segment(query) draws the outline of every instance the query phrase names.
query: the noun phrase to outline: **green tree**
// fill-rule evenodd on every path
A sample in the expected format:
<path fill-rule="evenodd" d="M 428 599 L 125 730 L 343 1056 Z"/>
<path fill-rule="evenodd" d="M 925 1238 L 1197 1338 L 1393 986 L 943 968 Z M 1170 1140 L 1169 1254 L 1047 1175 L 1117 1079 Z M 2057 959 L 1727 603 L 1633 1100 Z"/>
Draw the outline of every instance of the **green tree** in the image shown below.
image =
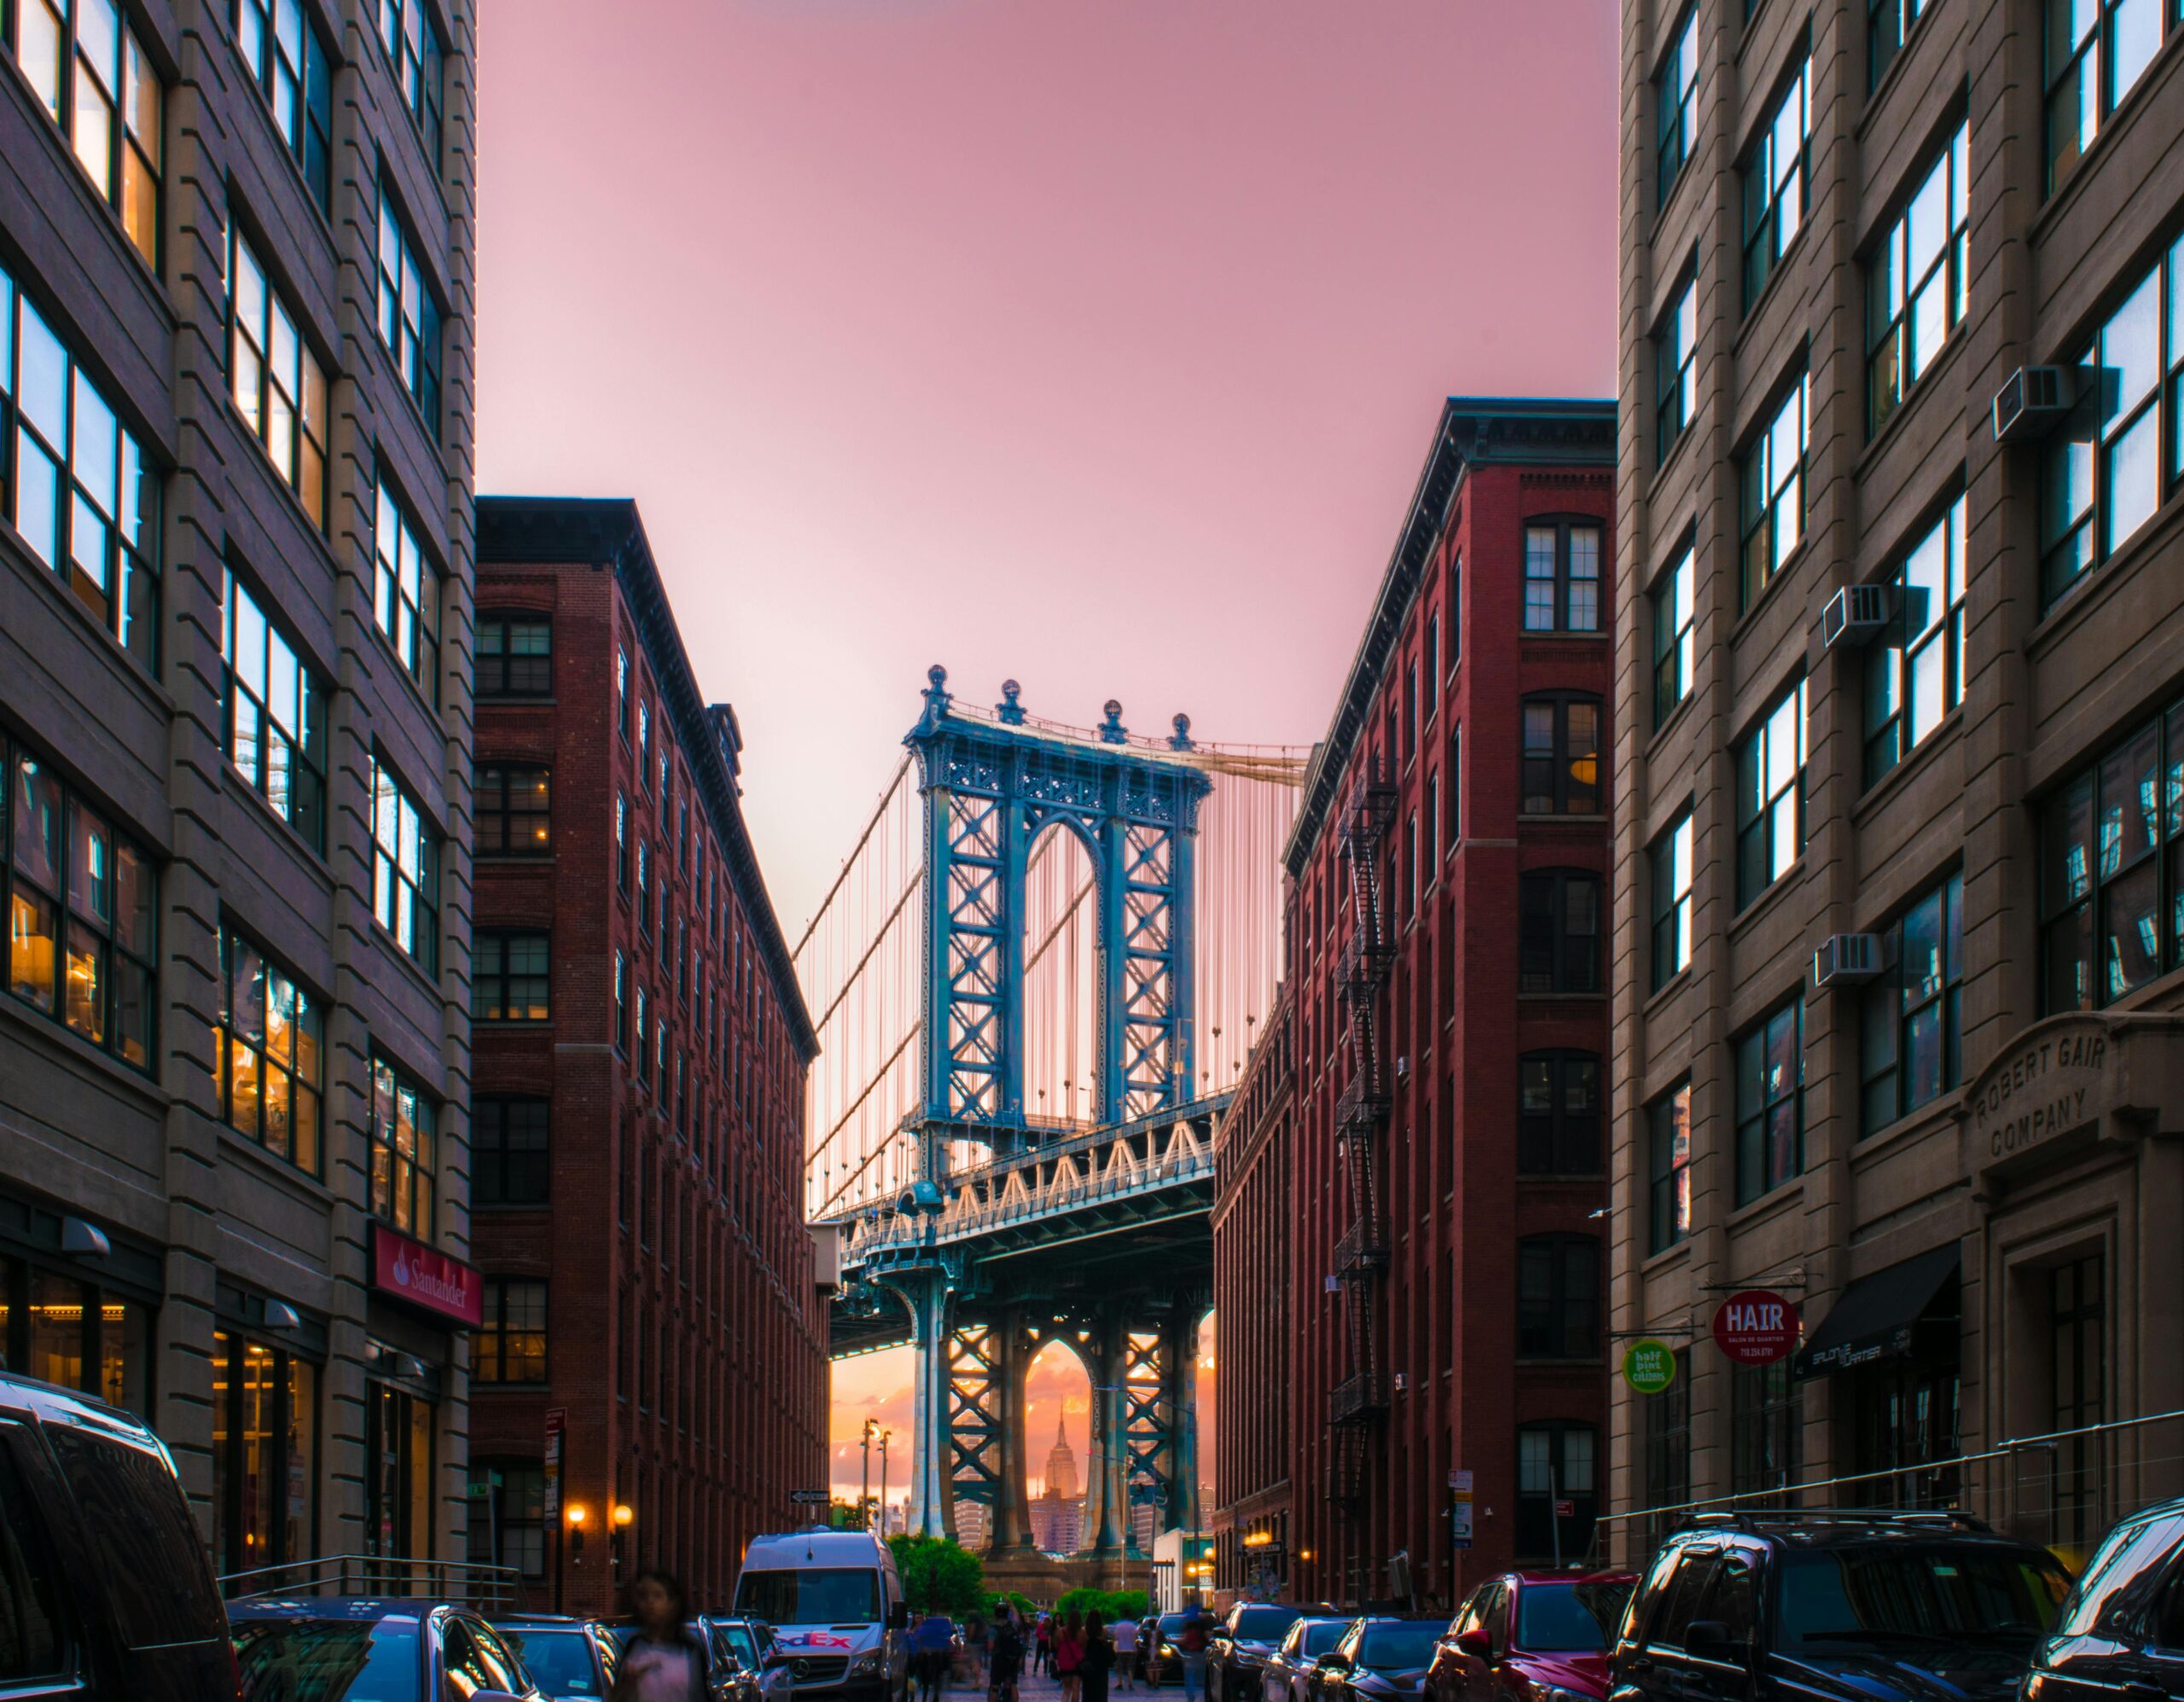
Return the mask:
<path fill-rule="evenodd" d="M 938 1612 L 957 1617 L 986 1607 L 983 1562 L 979 1557 L 950 1539 L 897 1534 L 888 1538 L 899 1573 L 906 1601 L 915 1612 Z"/>

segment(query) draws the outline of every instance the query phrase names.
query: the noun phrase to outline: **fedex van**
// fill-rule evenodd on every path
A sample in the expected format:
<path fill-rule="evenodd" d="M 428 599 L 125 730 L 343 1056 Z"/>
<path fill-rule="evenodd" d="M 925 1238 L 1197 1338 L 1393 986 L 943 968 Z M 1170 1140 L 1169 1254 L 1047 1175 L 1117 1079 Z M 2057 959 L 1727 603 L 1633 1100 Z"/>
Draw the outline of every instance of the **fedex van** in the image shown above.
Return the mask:
<path fill-rule="evenodd" d="M 868 1531 L 834 1530 L 816 1525 L 801 1531 L 755 1536 L 746 1551 L 735 1598 L 735 1611 L 764 1620 L 775 1629 L 777 1641 L 766 1658 L 769 1668 L 787 1668 L 799 1702 L 883 1702 L 901 1692 L 907 1664 L 907 1610 L 892 1551 Z"/>

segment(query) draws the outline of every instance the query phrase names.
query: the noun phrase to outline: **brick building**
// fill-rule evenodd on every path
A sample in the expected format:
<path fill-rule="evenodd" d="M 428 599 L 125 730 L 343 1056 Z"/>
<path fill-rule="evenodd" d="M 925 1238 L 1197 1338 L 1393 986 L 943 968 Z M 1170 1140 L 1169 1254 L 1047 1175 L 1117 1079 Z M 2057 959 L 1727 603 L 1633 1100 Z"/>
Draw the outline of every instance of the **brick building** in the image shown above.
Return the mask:
<path fill-rule="evenodd" d="M 1618 630 L 1617 918 L 1615 1322 L 1682 1349 L 1670 1391 L 1615 1397 L 1616 1473 L 1634 1511 L 1853 1475 L 1818 1496 L 1856 1502 L 1957 1499 L 2044 1543 L 2081 1548 L 2132 1499 L 2175 1490 L 2181 1430 L 2136 1422 L 2184 1406 L 2184 1362 L 2174 1351 L 2184 1288 L 2183 1130 L 2184 888 L 2184 20 L 2152 0 L 2082 7 L 2037 0 L 1635 0 L 1623 9 L 1621 619 Z M 1770 1367 L 1734 1368 L 1706 1333 L 1721 1296 L 1750 1284 L 1803 1304 L 1804 1349 Z M 2054 1433 L 2053 1450 L 1953 1465 L 2008 1438 Z M 1618 1532 L 1622 1551 L 1640 1554 L 1659 1519 Z"/>
<path fill-rule="evenodd" d="M 1386 1598 L 1401 1553 L 1419 1598 L 1450 1602 L 1485 1570 L 1584 1549 L 1602 1487 L 1598 1446 L 1606 1419 L 1603 1239 L 1594 1217 L 1606 1200 L 1602 1124 L 1608 803 L 1606 774 L 1615 415 L 1607 403 L 1453 399 L 1448 404 L 1284 852 L 1292 1081 L 1287 1110 L 1246 1096 L 1246 1111 L 1287 1153 L 1239 1152 L 1217 1206 L 1216 1265 L 1231 1285 L 1256 1268 L 1280 1280 L 1290 1324 L 1281 1349 L 1223 1319 L 1223 1391 L 1287 1401 L 1286 1459 L 1244 1434 L 1245 1461 L 1220 1495 L 1246 1536 L 1286 1519 L 1287 1584 L 1298 1599 Z M 1455 1470 L 1473 1473 L 1476 1546 L 1452 1551 L 1447 1485 Z M 1270 1231 L 1252 1206 L 1273 1197 L 1286 1207 Z"/>
<path fill-rule="evenodd" d="M 168 1441 L 222 1573 L 333 1553 L 449 1556 L 462 1543 L 467 1337 L 470 677 L 474 208 L 474 7 L 466 0 L 161 0 L 148 5 L 10 6 L 0 26 L 0 905 L 9 913 L 7 978 L 0 996 L 0 1355 L 10 1369 L 88 1390 L 146 1415 Z"/>
<path fill-rule="evenodd" d="M 609 1606 L 615 1569 L 659 1562 L 682 1575 L 700 1603 L 725 1602 L 749 1536 L 795 1521 L 789 1491 L 825 1483 L 826 1328 L 802 1207 L 803 1092 L 816 1042 L 740 813 L 739 734 L 731 708 L 702 701 L 634 502 L 490 497 L 479 502 L 474 1213 L 486 1315 L 473 1357 L 473 1554 L 499 1553 L 585 1612 Z M 559 1481 L 549 1473 L 549 1413 L 561 1414 Z M 582 1551 L 567 1535 L 575 1508 L 585 1513 Z"/>

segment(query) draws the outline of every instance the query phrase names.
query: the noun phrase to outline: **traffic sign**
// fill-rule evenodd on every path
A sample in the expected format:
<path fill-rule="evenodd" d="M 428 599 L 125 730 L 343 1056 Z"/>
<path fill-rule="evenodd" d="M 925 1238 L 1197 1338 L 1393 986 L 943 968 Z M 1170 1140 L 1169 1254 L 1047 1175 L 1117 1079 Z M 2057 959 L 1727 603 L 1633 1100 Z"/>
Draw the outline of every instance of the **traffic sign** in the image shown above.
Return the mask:
<path fill-rule="evenodd" d="M 1802 1333 L 1802 1322 L 1798 1306 L 1772 1290 L 1747 1289 L 1734 1294 L 1717 1309 L 1712 1325 L 1714 1339 L 1723 1354 L 1737 1364 L 1761 1367 L 1778 1362 L 1793 1351 Z"/>
<path fill-rule="evenodd" d="M 791 1492 L 790 1499 L 793 1503 L 798 1505 L 828 1505 L 831 1500 L 830 1491 L 823 1490 L 800 1489 Z"/>
<path fill-rule="evenodd" d="M 556 1407 L 547 1409 L 544 1417 L 543 1513 L 549 1521 L 558 1521 L 561 1498 L 561 1476 L 566 1419 L 566 1409 Z"/>
<path fill-rule="evenodd" d="M 1638 1393 L 1648 1395 L 1661 1393 L 1674 1385 L 1677 1373 L 1674 1350 L 1667 1342 L 1648 1337 L 1632 1343 L 1624 1354 L 1622 1364 L 1622 1374 L 1627 1384 Z"/>

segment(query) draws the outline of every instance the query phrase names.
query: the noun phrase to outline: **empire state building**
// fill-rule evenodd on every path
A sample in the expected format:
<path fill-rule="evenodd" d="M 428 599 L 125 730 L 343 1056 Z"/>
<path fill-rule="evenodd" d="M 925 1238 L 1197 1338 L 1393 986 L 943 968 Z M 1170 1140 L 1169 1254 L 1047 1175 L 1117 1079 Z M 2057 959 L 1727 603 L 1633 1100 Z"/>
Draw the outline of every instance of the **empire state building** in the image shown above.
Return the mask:
<path fill-rule="evenodd" d="M 1038 1549 L 1050 1554 L 1072 1554 L 1083 1546 L 1083 1502 L 1080 1489 L 1075 1455 L 1067 1441 L 1065 1426 L 1058 1418 L 1056 1442 L 1048 1458 L 1043 1492 L 1030 1506 L 1033 1540 Z"/>

